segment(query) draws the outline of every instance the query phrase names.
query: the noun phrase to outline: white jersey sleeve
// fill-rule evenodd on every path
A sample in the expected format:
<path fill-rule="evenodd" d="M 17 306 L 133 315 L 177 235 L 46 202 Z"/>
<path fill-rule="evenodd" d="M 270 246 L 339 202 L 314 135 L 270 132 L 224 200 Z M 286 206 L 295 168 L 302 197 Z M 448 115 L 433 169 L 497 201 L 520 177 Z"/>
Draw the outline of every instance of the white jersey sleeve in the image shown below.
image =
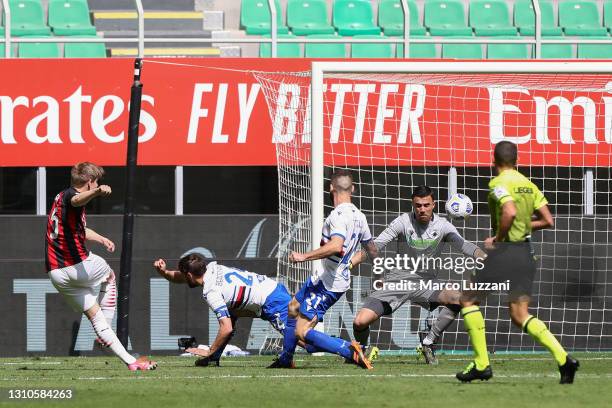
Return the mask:
<path fill-rule="evenodd" d="M 345 292 L 350 286 L 350 271 L 348 267 L 348 263 L 355 252 L 361 245 L 371 240 L 372 236 L 366 219 L 359 209 L 351 203 L 345 203 L 336 207 L 325 220 L 323 227 L 321 245 L 324 245 L 331 240 L 333 236 L 339 236 L 343 238 L 343 248 L 340 254 L 331 256 L 322 260 L 320 269 L 313 278 L 315 285 L 320 279 L 328 291 Z"/>

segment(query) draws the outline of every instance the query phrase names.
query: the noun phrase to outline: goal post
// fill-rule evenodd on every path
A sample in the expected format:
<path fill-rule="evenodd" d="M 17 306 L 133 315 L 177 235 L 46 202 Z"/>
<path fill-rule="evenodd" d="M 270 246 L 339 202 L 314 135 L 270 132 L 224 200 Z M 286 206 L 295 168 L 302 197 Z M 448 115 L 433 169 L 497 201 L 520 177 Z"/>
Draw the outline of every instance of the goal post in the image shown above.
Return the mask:
<path fill-rule="evenodd" d="M 612 350 L 612 253 L 610 249 L 612 201 L 610 182 L 612 158 L 612 62 L 510 62 L 314 61 L 310 72 L 255 73 L 268 103 L 276 145 L 279 179 L 279 228 L 278 277 L 294 293 L 316 266 L 287 263 L 288 251 L 302 251 L 318 248 L 323 220 L 332 208 L 326 199 L 329 177 L 335 168 L 348 168 L 355 175 L 354 203 L 364 212 L 375 237 L 397 216 L 411 210 L 411 189 L 425 183 L 434 189 L 437 202 L 436 213 L 444 217 L 444 201 L 454 192 L 466 193 L 474 202 L 474 215 L 465 221 L 452 222 L 466 239 L 480 244 L 490 233 L 487 199 L 489 180 L 495 175 L 491 163 L 494 144 L 506 139 L 519 145 L 519 170 L 536 183 L 548 199 L 556 221 L 556 228 L 534 234 L 539 269 L 534 285 L 532 308 L 570 350 Z M 417 333 L 437 314 L 408 303 L 373 327 L 370 342 L 390 352 L 411 351 L 418 342 Z M 541 348 L 510 324 L 504 293 L 494 293 L 483 305 L 490 348 L 499 351 L 537 351 Z M 371 264 L 353 270 L 352 289 L 325 315 L 325 331 L 333 335 L 352 337 L 352 320 L 367 295 L 373 290 Z M 450 326 L 440 343 L 444 350 L 464 352 L 470 344 L 460 324 Z M 458 275 L 451 273 L 439 279 L 456 280 Z M 393 249 L 401 251 L 401 242 Z"/>

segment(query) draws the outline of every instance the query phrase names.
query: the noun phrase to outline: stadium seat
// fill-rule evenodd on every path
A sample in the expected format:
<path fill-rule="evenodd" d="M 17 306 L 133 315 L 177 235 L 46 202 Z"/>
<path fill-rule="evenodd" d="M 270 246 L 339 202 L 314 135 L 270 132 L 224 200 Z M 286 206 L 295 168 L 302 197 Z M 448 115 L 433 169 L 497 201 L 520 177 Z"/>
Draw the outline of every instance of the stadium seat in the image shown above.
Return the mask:
<path fill-rule="evenodd" d="M 514 24 L 518 29 L 521 35 L 528 36 L 535 36 L 535 14 L 531 0 L 518 0 L 514 6 Z M 541 19 L 541 31 L 543 36 L 559 36 L 563 34 L 563 29 L 555 25 L 554 16 L 553 4 L 548 1 L 540 1 Z"/>
<path fill-rule="evenodd" d="M 271 16 L 267 0 L 242 0 L 241 7 L 241 15 L 240 19 L 241 25 L 245 30 L 247 34 L 257 34 L 255 35 L 268 34 L 271 32 L 270 22 Z M 287 34 L 289 31 L 287 27 L 283 24 L 283 14 L 279 0 L 275 0 L 277 12 L 277 33 Z"/>
<path fill-rule="evenodd" d="M 391 43 L 376 42 L 384 37 L 373 35 L 364 35 L 362 36 L 353 36 L 357 39 L 361 38 L 362 39 L 370 38 L 374 40 L 372 43 L 353 43 L 351 46 L 351 58 L 393 58 L 394 56 L 393 47 Z"/>
<path fill-rule="evenodd" d="M 49 25 L 56 35 L 96 35 L 96 28 L 91 24 L 89 8 L 87 4 L 81 0 L 66 0 L 58 1 L 56 0 L 49 3 L 48 17 Z"/>
<path fill-rule="evenodd" d="M 305 58 L 346 58 L 347 56 L 345 43 L 305 43 Z M 329 35 L 311 35 L 306 38 L 335 39 L 343 38 L 341 36 Z"/>
<path fill-rule="evenodd" d="M 299 58 L 303 56 L 301 45 L 298 43 L 277 43 L 277 57 L 284 58 Z M 263 58 L 267 58 L 271 57 L 271 43 L 261 43 L 259 47 L 259 57 Z M 290 34 L 278 34 L 278 38 L 297 38 Z M 266 35 L 266 37 L 270 38 L 270 35 Z"/>
<path fill-rule="evenodd" d="M 52 43 L 48 42 L 42 43 L 18 43 L 18 49 L 17 54 L 19 58 L 57 58 L 61 57 L 59 47 L 57 43 Z"/>
<path fill-rule="evenodd" d="M 470 2 L 469 15 L 469 23 L 474 29 L 476 36 L 497 36 L 516 35 L 517 29 L 511 24 L 509 10 L 506 2 L 499 0 L 474 0 Z"/>
<path fill-rule="evenodd" d="M 484 59 L 483 49 L 483 45 L 479 43 L 468 43 L 464 44 L 454 43 L 449 43 L 445 44 L 442 44 L 442 58 L 455 59 Z"/>
<path fill-rule="evenodd" d="M 44 22 L 44 12 L 40 0 L 9 0 L 9 4 L 11 12 L 11 34 L 17 36 L 25 36 L 38 35 L 45 36 L 50 34 L 50 29 Z M 3 18 L 6 19 L 6 13 Z"/>
<path fill-rule="evenodd" d="M 331 34 L 335 33 L 335 28 L 331 26 L 327 19 L 327 6 L 325 0 L 289 0 L 287 7 L 287 24 L 291 29 L 292 33 L 296 35 L 325 34 Z"/>
<path fill-rule="evenodd" d="M 378 9 L 378 23 L 385 35 L 392 36 L 399 36 L 404 34 L 404 14 L 400 0 L 381 0 Z M 410 35 L 426 35 L 426 30 L 421 24 L 419 20 L 419 14 L 415 1 L 409 1 L 408 4 L 410 15 Z"/>
<path fill-rule="evenodd" d="M 67 58 L 105 58 L 107 55 L 106 48 L 104 43 L 64 43 L 64 56 Z"/>
<path fill-rule="evenodd" d="M 462 2 L 455 0 L 428 0 L 424 6 L 424 25 L 428 28 L 431 35 L 436 36 L 467 36 L 472 35 L 472 28 L 467 26 L 465 20 L 465 12 Z"/>
<path fill-rule="evenodd" d="M 487 59 L 527 59 L 531 58 L 531 44 L 503 44 L 497 43 L 495 44 L 488 44 L 487 51 Z M 506 37 L 509 39 L 515 39 L 521 37 Z"/>
<path fill-rule="evenodd" d="M 579 59 L 612 59 L 612 43 L 608 43 L 606 44 L 578 44 L 578 49 L 577 51 Z M 605 39 L 610 40 L 610 37 L 605 37 L 594 37 L 589 39 Z"/>
<path fill-rule="evenodd" d="M 541 55 L 541 59 L 570 59 L 575 58 L 575 53 L 572 44 L 568 42 L 567 44 L 542 44 Z M 534 55 L 535 57 L 535 50 Z"/>
<path fill-rule="evenodd" d="M 563 0 L 559 4 L 559 25 L 563 27 L 566 35 L 583 36 L 601 36 L 607 34 L 607 29 L 602 27 L 599 13 L 596 2 L 586 1 Z"/>
<path fill-rule="evenodd" d="M 608 31 L 612 32 L 612 1 L 606 1 L 604 4 L 603 12 L 604 14 L 603 18 L 604 22 L 604 26 L 606 27 Z"/>
<path fill-rule="evenodd" d="M 333 7 L 333 15 L 332 19 L 333 24 L 337 29 L 339 34 L 347 36 L 358 35 L 372 35 L 380 33 L 380 28 L 373 23 L 373 13 L 372 6 L 369 0 L 335 0 Z"/>
<path fill-rule="evenodd" d="M 432 59 L 438 57 L 435 43 L 411 43 L 409 46 L 409 58 Z M 396 47 L 396 57 L 403 59 L 404 57 L 404 45 L 400 43 Z"/>

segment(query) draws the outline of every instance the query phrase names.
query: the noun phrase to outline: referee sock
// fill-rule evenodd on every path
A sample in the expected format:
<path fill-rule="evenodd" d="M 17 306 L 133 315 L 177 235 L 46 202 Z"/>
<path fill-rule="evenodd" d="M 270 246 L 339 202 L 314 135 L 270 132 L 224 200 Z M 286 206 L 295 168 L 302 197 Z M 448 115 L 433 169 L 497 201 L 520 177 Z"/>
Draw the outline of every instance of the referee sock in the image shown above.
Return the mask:
<path fill-rule="evenodd" d="M 544 322 L 531 315 L 529 316 L 522 325 L 523 331 L 529 334 L 539 343 L 547 349 L 553 355 L 559 366 L 564 365 L 566 362 L 567 353 L 552 333 L 548 329 Z"/>
<path fill-rule="evenodd" d="M 353 354 L 350 348 L 350 343 L 341 339 L 327 335 L 314 329 L 309 329 L 305 337 L 306 342 L 324 351 L 342 356 L 343 357 L 348 360 L 353 361 Z"/>
<path fill-rule="evenodd" d="M 474 306 L 465 307 L 461 309 L 461 313 L 464 320 L 464 324 L 469 335 L 471 344 L 474 351 L 475 357 L 474 361 L 476 365 L 477 370 L 481 371 L 490 365 L 487 350 L 485 331 L 485 324 L 483 316 L 478 306 L 474 305 Z"/>
<path fill-rule="evenodd" d="M 98 311 L 90 320 L 94 330 L 99 339 L 117 355 L 124 363 L 129 365 L 137 360 L 127 352 L 109 325 L 101 309 Z"/>

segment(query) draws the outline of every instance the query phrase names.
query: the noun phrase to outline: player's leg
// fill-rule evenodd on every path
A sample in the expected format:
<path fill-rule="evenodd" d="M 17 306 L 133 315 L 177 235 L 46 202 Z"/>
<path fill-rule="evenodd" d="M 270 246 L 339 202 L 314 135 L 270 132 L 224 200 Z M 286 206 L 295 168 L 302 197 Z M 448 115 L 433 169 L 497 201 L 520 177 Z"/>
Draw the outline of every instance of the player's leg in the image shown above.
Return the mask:
<path fill-rule="evenodd" d="M 326 290 L 322 282 L 315 285 L 309 280 L 301 291 L 300 299 L 303 299 L 299 307 L 299 313 L 296 323 L 296 335 L 298 339 L 323 351 L 339 355 L 347 359 L 364 368 L 368 369 L 372 368 L 370 362 L 364 356 L 360 345 L 356 341 L 348 342 L 342 339 L 330 336 L 326 334 L 313 329 L 316 325 L 323 317 L 325 313 L 343 294 Z"/>
<path fill-rule="evenodd" d="M 464 292 L 461 297 L 461 314 L 463 318 L 465 328 L 468 333 L 474 354 L 474 361 L 468 365 L 464 371 L 457 373 L 456 378 L 463 382 L 468 382 L 476 379 L 487 380 L 492 377 L 492 371 L 490 365 L 487 349 L 485 330 L 485 321 L 479 306 L 479 294 L 475 292 Z"/>
<path fill-rule="evenodd" d="M 97 301 L 108 323 L 112 325 L 116 309 L 117 299 L 117 291 L 116 278 L 114 273 L 111 269 L 111 273 L 105 282 L 100 285 L 100 290 Z"/>
<path fill-rule="evenodd" d="M 95 333 L 102 343 L 109 348 L 127 365 L 130 370 L 147 370 L 156 368 L 156 364 L 143 357 L 136 359 L 127 352 L 115 334 L 97 302 L 98 293 L 101 282 L 105 281 L 110 276 L 111 270 L 107 263 L 101 258 L 91 253 L 86 260 L 78 264 L 49 272 L 49 277 L 54 285 L 74 310 L 84 313 L 92 325 Z"/>
<path fill-rule="evenodd" d="M 529 302 L 529 297 L 523 296 L 521 298 L 511 301 L 509 305 L 511 318 L 514 324 L 532 337 L 537 342 L 546 348 L 552 354 L 558 365 L 561 377 L 560 384 L 573 383 L 575 373 L 579 367 L 579 362 L 568 354 L 553 334 L 548 329 L 545 323 L 534 316 L 529 314 L 528 308 Z"/>
<path fill-rule="evenodd" d="M 460 292 L 452 290 L 442 290 L 439 294 L 436 300 L 436 303 L 443 305 L 436 319 L 422 342 L 425 345 L 431 345 L 438 341 L 443 333 L 454 321 L 458 315 L 461 309 L 460 302 Z"/>
<path fill-rule="evenodd" d="M 364 302 L 364 304 L 358 312 L 353 321 L 353 331 L 354 337 L 360 344 L 364 350 L 369 346 L 370 326 L 378 320 L 383 313 L 383 305 L 380 300 L 372 298 L 367 298 Z"/>

